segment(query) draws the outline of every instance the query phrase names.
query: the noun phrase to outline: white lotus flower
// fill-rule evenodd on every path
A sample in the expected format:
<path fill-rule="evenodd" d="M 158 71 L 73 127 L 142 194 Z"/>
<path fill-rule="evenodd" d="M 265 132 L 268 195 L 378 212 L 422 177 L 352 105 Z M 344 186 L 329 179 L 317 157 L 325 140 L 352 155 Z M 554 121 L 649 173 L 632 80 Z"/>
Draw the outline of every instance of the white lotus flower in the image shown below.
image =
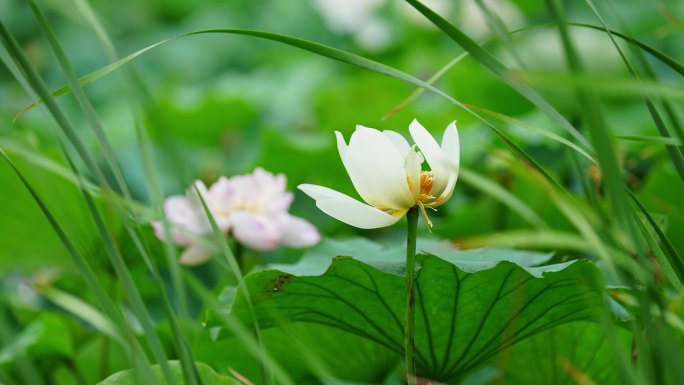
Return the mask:
<path fill-rule="evenodd" d="M 356 190 L 366 203 L 361 202 L 344 194 L 322 186 L 303 184 L 297 187 L 314 199 L 318 208 L 327 214 L 343 222 L 356 227 L 366 229 L 385 227 L 394 224 L 410 209 L 415 206 L 420 207 L 427 224 L 432 227 L 425 208 L 435 209 L 449 199 L 453 192 L 457 180 L 460 150 L 458 133 L 455 122 L 448 125 L 445 131 L 440 145 L 416 119 L 408 127 L 415 144 L 411 146 L 403 136 L 393 131 L 382 131 L 358 125 L 347 146 L 340 132 L 336 132 L 338 149 L 343 163 Z M 424 171 L 421 166 L 426 159 L 430 169 Z"/>
<path fill-rule="evenodd" d="M 304 247 L 316 244 L 321 238 L 316 228 L 304 219 L 290 215 L 288 211 L 294 195 L 286 191 L 286 182 L 284 174 L 275 175 L 258 167 L 252 174 L 241 175 L 230 178 L 222 177 L 208 189 L 202 182 L 198 181 L 195 184 L 221 232 L 232 235 L 236 240 L 256 250 L 271 250 L 283 245 L 290 247 Z M 206 262 L 212 253 L 211 244 L 213 237 L 213 231 L 209 220 L 193 186 L 185 196 L 174 196 L 167 198 L 164 204 L 164 211 L 170 226 L 170 239 L 166 239 L 162 221 L 152 222 L 157 238 L 186 248 L 181 255 L 180 263 L 190 265 Z"/>

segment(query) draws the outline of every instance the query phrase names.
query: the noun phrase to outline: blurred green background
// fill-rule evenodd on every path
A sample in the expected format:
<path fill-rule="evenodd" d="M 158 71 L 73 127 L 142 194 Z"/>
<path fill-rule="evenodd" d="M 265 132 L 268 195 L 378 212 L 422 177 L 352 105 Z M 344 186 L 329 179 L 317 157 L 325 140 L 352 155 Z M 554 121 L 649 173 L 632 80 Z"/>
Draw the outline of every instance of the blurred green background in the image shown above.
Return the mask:
<path fill-rule="evenodd" d="M 303 182 L 321 184 L 356 196 L 335 150 L 333 130 L 349 135 L 357 124 L 407 133 L 408 123 L 415 117 L 439 138 L 447 123 L 457 120 L 462 139 L 462 165 L 499 184 L 530 205 L 553 229 L 570 228 L 541 190 L 496 162 L 504 145 L 493 132 L 468 113 L 428 92 L 387 119 L 382 118 L 414 90 L 410 85 L 287 46 L 248 37 L 223 35 L 206 35 L 181 38 L 149 51 L 129 64 L 140 84 L 133 87 L 119 71 L 86 86 L 136 200 L 149 204 L 149 194 L 132 112 L 139 107 L 154 150 L 154 163 L 166 195 L 179 193 L 196 178 L 211 183 L 219 176 L 249 172 L 256 166 L 287 174 L 290 189 Z M 363 55 L 426 79 L 463 51 L 401 1 L 273 1 L 149 1 L 95 2 L 91 4 L 121 56 L 172 36 L 200 29 L 235 27 L 270 31 L 308 39 Z M 68 223 L 68 230 L 85 250 L 98 250 L 98 241 L 76 187 L 52 168 L 66 167 L 57 142 L 57 127 L 42 107 L 11 119 L 33 100 L 5 68 L 0 73 L 0 144 L 40 188 L 52 209 Z M 4 162 L 0 167 L 3 203 L 0 207 L 0 272 L 69 265 L 65 251 L 26 191 Z M 684 250 L 684 216 L 682 183 L 670 183 L 676 176 L 662 144 L 622 141 L 617 142 L 628 183 L 653 212 L 664 214 L 670 239 Z M 436 85 L 461 101 L 520 119 L 549 131 L 564 135 L 546 116 L 468 56 L 447 72 Z M 435 232 L 451 240 L 508 229 L 529 228 L 530 224 L 484 192 L 461 180 L 453 199 L 435 215 Z M 629 27 L 626 32 L 675 57 L 684 55 L 680 21 L 684 6 L 681 2 L 659 2 L 600 3 L 610 25 Z M 73 2 L 46 1 L 43 5 L 78 74 L 87 74 L 112 62 L 105 47 Z M 484 47 L 510 67 L 553 74 L 565 72 L 564 59 L 557 32 L 549 26 L 523 30 L 512 35 L 510 45 L 495 38 Z M 596 174 L 586 162 L 575 163 L 567 148 L 531 130 L 496 121 L 497 125 L 572 191 L 580 192 L 578 173 Z M 52 89 L 67 83 L 24 1 L 4 0 L 0 5 L 0 14 Z M 573 27 L 573 37 L 590 71 L 609 85 L 630 78 L 617 52 L 603 32 Z M 612 93 L 603 98 L 613 134 L 657 136 L 656 129 L 638 95 Z M 428 3 L 478 41 L 484 41 L 493 34 L 486 18 L 474 2 L 433 1 Z M 545 23 L 551 20 L 542 1 L 486 1 L 511 30 Z M 292 211 L 317 224 L 325 235 L 346 236 L 355 231 L 315 210 L 313 202 L 298 192 Z M 572 122 L 579 116 L 572 92 L 552 82 L 538 89 Z M 70 95 L 59 99 L 74 121 L 85 141 L 98 153 L 95 138 Z M 584 2 L 565 2 L 570 20 L 597 24 Z M 677 81 L 673 71 L 653 62 L 664 83 Z M 375 238 L 391 240 L 398 228 L 374 231 Z"/>
<path fill-rule="evenodd" d="M 461 139 L 462 176 L 450 201 L 433 214 L 434 234 L 420 225 L 420 236 L 450 240 L 463 247 L 477 245 L 476 239 L 508 231 L 546 228 L 566 234 L 577 233 L 541 183 L 493 131 L 468 112 L 428 92 L 388 116 L 416 88 L 401 81 L 277 43 L 242 36 L 198 35 L 175 39 L 149 51 L 119 70 L 85 87 L 103 125 L 134 198 L 127 206 L 144 227 L 147 245 L 161 261 L 165 252 L 147 223 L 156 219 L 138 128 L 149 138 L 154 172 L 166 196 L 180 193 L 198 178 L 211 184 L 219 177 L 246 173 L 258 166 L 287 176 L 289 189 L 297 194 L 291 212 L 314 223 L 326 238 L 344 239 L 360 235 L 385 243 L 404 242 L 404 226 L 360 232 L 317 211 L 314 202 L 295 189 L 299 183 L 321 184 L 357 197 L 337 153 L 333 131 L 340 131 L 348 138 L 357 124 L 408 134 L 408 125 L 415 117 L 439 139 L 448 123 L 457 121 Z M 176 35 L 210 28 L 241 28 L 268 31 L 315 41 L 376 60 L 426 80 L 464 51 L 403 1 L 379 0 L 143 1 L 139 0 L 95 1 L 89 3 L 120 57 Z M 11 308 L 12 324 L 23 330 L 31 358 L 44 364 L 42 374 L 60 384 L 74 384 L 73 376 L 84 375 L 83 383 L 92 383 L 129 364 L 120 348 L 33 290 L 49 284 L 93 302 L 65 249 L 28 191 L 5 161 L 0 163 L 0 306 Z M 660 135 L 643 101 L 643 94 L 605 32 L 571 26 L 572 36 L 605 112 L 606 126 L 614 137 L 624 180 L 662 227 L 676 250 L 684 251 L 684 187 L 662 142 L 636 138 Z M 78 248 L 97 269 L 98 277 L 116 300 L 124 298 L 90 214 L 60 147 L 60 129 L 43 106 L 18 114 L 38 98 L 17 82 L 8 68 L 0 65 L 0 147 L 17 164 Z M 560 126 L 474 59 L 466 55 L 434 84 L 463 103 L 502 114 L 503 120 L 480 112 L 535 160 L 581 203 L 610 223 L 615 213 L 605 209 L 600 170 L 547 133 L 573 141 Z M 568 73 L 558 31 L 544 2 L 533 0 L 487 0 L 482 3 L 514 33 L 507 38 L 492 38 L 494 24 L 474 1 L 424 1 L 468 34 L 509 68 L 524 70 L 533 86 L 588 138 Z M 684 58 L 684 1 L 597 1 L 605 23 L 680 61 Z M 82 8 L 84 0 L 64 1 L 39 1 L 78 75 L 98 70 L 115 60 Z M 67 83 L 28 5 L 23 0 L 0 0 L 0 16 L 52 90 Z M 172 339 L 163 318 L 159 295 L 138 252 L 122 230 L 116 235 L 127 263 L 164 339 Z M 681 75 L 648 56 L 659 82 L 648 83 L 657 91 L 669 94 L 675 120 L 684 121 Z M 58 98 L 99 163 L 107 164 L 92 130 L 71 94 Z M 563 1 L 569 20 L 599 25 L 585 1 Z M 219 269 L 214 262 L 190 271 L 219 291 L 223 288 Z M 198 357 L 210 361 L 217 349 L 194 323 L 186 329 L 195 330 Z M 259 256 L 268 262 L 294 262 L 306 251 L 281 249 Z M 121 220 L 104 204 L 100 207 L 110 227 L 119 230 Z M 557 259 L 587 257 L 578 253 L 556 248 Z M 516 205 L 501 198 L 504 190 L 523 203 Z M 0 369 L 11 363 L 0 353 Z"/>

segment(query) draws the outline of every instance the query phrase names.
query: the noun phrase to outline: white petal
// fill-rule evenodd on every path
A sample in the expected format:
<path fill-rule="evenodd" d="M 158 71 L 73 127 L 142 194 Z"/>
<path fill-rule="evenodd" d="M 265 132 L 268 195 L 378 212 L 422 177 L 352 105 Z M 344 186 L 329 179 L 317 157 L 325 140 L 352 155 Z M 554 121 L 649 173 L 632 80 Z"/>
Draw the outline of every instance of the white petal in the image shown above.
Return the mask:
<path fill-rule="evenodd" d="M 259 215 L 255 215 L 245 212 L 236 212 L 231 216 L 233 227 L 233 235 L 235 239 L 253 249 L 263 251 L 276 249 L 279 246 L 285 232 L 285 223 L 278 218 Z"/>
<path fill-rule="evenodd" d="M 451 175 L 451 171 L 447 165 L 446 158 L 441 148 L 432 136 L 418 121 L 414 119 L 409 127 L 410 132 L 412 137 L 427 161 L 430 167 L 434 179 L 432 188 L 430 192 L 431 195 L 439 196 L 443 193 L 449 181 Z"/>
<path fill-rule="evenodd" d="M 173 242 L 180 245 L 184 245 L 188 243 L 187 237 L 182 234 L 183 231 L 198 235 L 209 233 L 210 229 L 209 224 L 202 209 L 197 210 L 188 199 L 182 196 L 171 196 L 164 201 L 164 212 L 168 220 L 171 227 L 171 234 L 173 238 Z M 160 224 L 159 229 L 160 239 L 162 239 L 164 231 Z"/>
<path fill-rule="evenodd" d="M 163 206 L 164 212 L 169 221 L 173 223 L 186 225 L 184 224 L 194 221 L 196 218 L 195 212 L 185 197 L 176 195 L 177 196 L 172 196 L 166 199 Z"/>
<path fill-rule="evenodd" d="M 317 201 L 321 200 L 330 199 L 353 199 L 346 195 L 335 190 L 322 186 L 310 184 L 301 184 L 297 187 L 310 197 Z"/>
<path fill-rule="evenodd" d="M 389 130 L 385 130 L 381 132 L 390 139 L 395 145 L 402 155 L 403 157 L 407 155 L 411 148 L 410 144 L 408 142 L 404 137 L 404 136 L 394 131 Z"/>
<path fill-rule="evenodd" d="M 451 122 L 447 127 L 444 133 L 441 145 L 442 150 L 447 159 L 448 163 L 451 167 L 454 172 L 458 173 L 460 165 L 460 145 L 459 136 L 455 122 Z"/>
<path fill-rule="evenodd" d="M 335 131 L 336 138 L 337 142 L 338 151 L 344 166 L 353 183 L 356 190 L 363 199 L 372 204 L 372 198 L 369 192 L 363 189 L 362 185 L 356 183 L 352 177 L 351 179 L 351 174 L 349 170 L 348 153 L 348 147 L 340 131 Z"/>
<path fill-rule="evenodd" d="M 307 247 L 315 244 L 320 241 L 321 237 L 315 226 L 309 222 L 301 218 L 287 214 L 285 233 L 282 240 L 284 245 L 292 247 Z"/>
<path fill-rule="evenodd" d="M 356 130 L 352 136 L 343 159 L 348 173 L 355 187 L 364 200 L 376 207 L 384 209 L 407 209 L 413 206 L 415 202 L 409 190 L 404 167 L 405 158 L 397 148 L 393 141 L 379 131 L 358 125 Z"/>
<path fill-rule="evenodd" d="M 187 248 L 185 249 L 181 255 L 180 260 L 181 264 L 190 266 L 195 265 L 201 264 L 209 260 L 211 253 L 207 249 L 202 246 L 198 244 L 192 244 Z"/>
<path fill-rule="evenodd" d="M 435 208 L 445 203 L 451 196 L 454 190 L 457 180 L 457 176 L 454 172 L 450 178 L 442 194 L 436 198 L 433 202 L 429 204 L 429 206 Z"/>
<path fill-rule="evenodd" d="M 306 184 L 298 186 L 298 188 L 316 200 L 317 207 L 327 214 L 339 220 L 352 226 L 364 229 L 378 228 L 389 226 L 397 222 L 405 212 L 406 210 L 398 211 L 395 216 L 386 213 L 371 206 L 365 204 L 337 191 L 321 186 Z"/>
<path fill-rule="evenodd" d="M 407 179 L 409 182 L 409 187 L 411 191 L 413 198 L 417 202 L 420 196 L 421 174 L 421 166 L 425 158 L 418 152 L 416 152 L 415 148 L 410 148 L 406 156 L 404 165 L 406 172 Z"/>
<path fill-rule="evenodd" d="M 208 199 L 211 203 L 212 210 L 215 212 L 214 215 L 226 214 L 230 212 L 234 203 L 236 193 L 233 180 L 222 176 L 209 188 Z"/>
<path fill-rule="evenodd" d="M 198 196 L 198 191 L 202 198 L 209 206 L 209 202 L 208 198 L 209 194 L 207 187 L 201 180 L 196 180 L 191 187 L 186 190 L 186 196 L 189 202 L 192 206 L 201 210 L 203 206 L 201 201 Z"/>
<path fill-rule="evenodd" d="M 346 156 L 347 150 L 348 148 L 343 136 L 341 132 L 337 131 L 335 131 L 336 138 L 338 150 L 339 153 L 344 163 L 344 159 Z"/>

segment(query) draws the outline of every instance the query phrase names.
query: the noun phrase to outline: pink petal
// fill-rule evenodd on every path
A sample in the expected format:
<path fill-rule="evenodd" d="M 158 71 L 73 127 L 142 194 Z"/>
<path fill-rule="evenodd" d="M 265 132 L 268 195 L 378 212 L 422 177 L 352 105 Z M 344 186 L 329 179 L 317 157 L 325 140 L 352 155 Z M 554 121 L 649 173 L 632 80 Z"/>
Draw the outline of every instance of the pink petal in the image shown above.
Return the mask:
<path fill-rule="evenodd" d="M 202 246 L 198 244 L 192 244 L 187 248 L 185 249 L 181 255 L 180 260 L 180 264 L 191 266 L 201 264 L 209 260 L 211 253 L 207 249 Z"/>
<path fill-rule="evenodd" d="M 316 227 L 309 222 L 299 217 L 288 215 L 286 222 L 285 233 L 282 240 L 284 245 L 292 247 L 306 247 L 314 245 L 320 241 L 321 237 Z"/>
<path fill-rule="evenodd" d="M 272 250 L 278 247 L 282 239 L 285 230 L 284 223 L 276 217 L 257 215 L 245 212 L 236 212 L 231 216 L 232 222 L 232 232 L 236 240 L 253 249 L 263 251 Z"/>

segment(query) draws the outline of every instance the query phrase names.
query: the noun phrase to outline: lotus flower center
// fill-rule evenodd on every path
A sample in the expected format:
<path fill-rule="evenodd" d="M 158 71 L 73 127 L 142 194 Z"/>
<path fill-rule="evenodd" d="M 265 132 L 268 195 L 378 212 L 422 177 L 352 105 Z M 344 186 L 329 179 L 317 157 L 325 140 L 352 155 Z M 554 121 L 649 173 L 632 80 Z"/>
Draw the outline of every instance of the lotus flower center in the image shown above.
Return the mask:
<path fill-rule="evenodd" d="M 434 178 L 432 172 L 426 171 L 422 171 L 420 179 L 420 201 L 423 202 L 434 199 L 434 196 L 430 195 L 433 185 Z"/>

